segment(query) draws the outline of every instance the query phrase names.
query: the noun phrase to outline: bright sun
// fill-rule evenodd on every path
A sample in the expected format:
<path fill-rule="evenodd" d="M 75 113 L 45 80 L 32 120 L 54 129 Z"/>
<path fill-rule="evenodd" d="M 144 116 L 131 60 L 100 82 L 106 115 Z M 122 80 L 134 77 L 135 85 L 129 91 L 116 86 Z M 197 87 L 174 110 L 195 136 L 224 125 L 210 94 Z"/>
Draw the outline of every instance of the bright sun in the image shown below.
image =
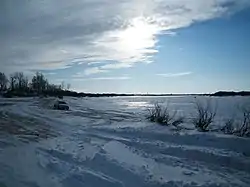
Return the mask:
<path fill-rule="evenodd" d="M 120 32 L 118 36 L 120 42 L 123 47 L 129 50 L 142 50 L 152 48 L 154 47 L 156 42 L 155 37 L 155 35 L 157 32 L 158 31 L 156 26 L 152 25 L 141 19 L 134 19 L 136 20 L 132 20 L 130 26 L 126 29 L 125 30 Z"/>
<path fill-rule="evenodd" d="M 143 61 L 148 63 L 152 61 L 148 60 L 156 53 L 158 52 L 156 48 L 157 39 L 156 36 L 162 30 L 156 25 L 151 23 L 144 18 L 136 18 L 130 21 L 130 23 L 125 29 L 121 29 L 109 32 L 104 35 L 98 40 L 96 42 L 97 45 L 105 48 L 108 54 L 112 53 L 112 57 L 108 59 L 112 60 L 127 63 L 134 62 L 141 62 Z"/>

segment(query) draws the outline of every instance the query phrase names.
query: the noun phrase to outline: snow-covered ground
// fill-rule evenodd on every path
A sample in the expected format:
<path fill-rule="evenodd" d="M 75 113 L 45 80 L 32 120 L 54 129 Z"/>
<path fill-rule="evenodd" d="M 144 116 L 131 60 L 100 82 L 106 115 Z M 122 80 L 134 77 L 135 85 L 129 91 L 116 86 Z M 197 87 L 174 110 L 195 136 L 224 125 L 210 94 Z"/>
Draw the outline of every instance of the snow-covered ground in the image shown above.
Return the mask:
<path fill-rule="evenodd" d="M 178 130 L 148 122 L 145 117 L 148 108 L 157 102 L 167 105 L 174 110 L 178 110 L 178 114 L 185 115 L 188 119 L 194 114 L 193 97 L 118 97 L 116 98 L 65 98 L 70 107 L 70 111 L 58 111 L 52 109 L 54 98 L 18 98 L 10 99 L 0 98 L 0 187 L 113 187 L 182 186 L 219 186 L 248 187 L 250 183 L 250 139 L 242 138 L 231 135 L 225 135 L 215 130 L 228 118 L 238 115 L 237 106 L 247 103 L 250 98 L 244 97 L 212 98 L 212 102 L 218 106 L 218 114 L 215 121 L 213 132 L 200 133 L 195 130 L 192 124 L 184 124 L 186 130 Z M 206 100 L 206 97 L 200 97 L 199 100 Z"/>

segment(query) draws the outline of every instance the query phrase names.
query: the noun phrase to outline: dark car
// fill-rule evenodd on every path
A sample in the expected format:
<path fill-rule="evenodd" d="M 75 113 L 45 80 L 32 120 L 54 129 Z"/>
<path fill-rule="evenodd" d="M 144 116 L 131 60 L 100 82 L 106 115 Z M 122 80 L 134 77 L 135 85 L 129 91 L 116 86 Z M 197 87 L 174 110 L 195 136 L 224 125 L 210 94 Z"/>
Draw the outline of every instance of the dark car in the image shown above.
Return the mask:
<path fill-rule="evenodd" d="M 69 108 L 68 104 L 64 101 L 57 100 L 54 105 L 54 109 L 63 110 L 69 110 Z"/>

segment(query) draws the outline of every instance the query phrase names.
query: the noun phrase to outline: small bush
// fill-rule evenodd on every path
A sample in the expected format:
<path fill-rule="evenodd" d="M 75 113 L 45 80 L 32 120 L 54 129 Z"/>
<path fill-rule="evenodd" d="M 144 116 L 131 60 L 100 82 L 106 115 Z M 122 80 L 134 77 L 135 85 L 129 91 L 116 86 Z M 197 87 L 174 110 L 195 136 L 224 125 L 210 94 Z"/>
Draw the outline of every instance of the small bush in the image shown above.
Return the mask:
<path fill-rule="evenodd" d="M 235 128 L 235 121 L 232 117 L 232 119 L 228 119 L 225 124 L 225 126 L 220 129 L 226 134 L 234 134 Z"/>
<path fill-rule="evenodd" d="M 224 133 L 229 134 L 235 134 L 235 135 L 243 137 L 244 136 L 250 137 L 250 107 L 244 106 L 240 108 L 240 111 L 242 115 L 242 117 L 241 119 L 237 121 L 233 119 L 228 119 L 224 127 L 221 129 Z"/>
<path fill-rule="evenodd" d="M 155 104 L 153 108 L 148 110 L 148 114 L 147 119 L 151 121 L 151 122 L 155 122 L 162 125 L 172 125 L 176 127 L 181 124 L 184 123 L 184 117 L 176 117 L 177 112 L 175 110 L 172 114 L 170 111 L 168 107 L 163 107 L 158 104 Z"/>
<path fill-rule="evenodd" d="M 212 124 L 214 119 L 216 115 L 216 108 L 212 108 L 210 100 L 209 100 L 205 103 L 207 104 L 203 104 L 199 101 L 196 101 L 195 103 L 196 115 L 193 119 L 193 121 L 192 121 L 196 128 L 202 131 L 208 131 L 208 126 Z"/>
<path fill-rule="evenodd" d="M 245 106 L 244 105 L 241 109 L 243 115 L 243 119 L 241 125 L 241 127 L 239 129 L 240 136 L 250 136 L 250 107 Z"/>
<path fill-rule="evenodd" d="M 231 119 L 227 120 L 225 125 L 221 130 L 226 134 L 234 134 L 241 137 L 246 136 L 250 137 L 250 107 L 244 106 L 243 106 L 239 108 L 241 114 L 241 118 L 236 121 L 235 119 Z"/>

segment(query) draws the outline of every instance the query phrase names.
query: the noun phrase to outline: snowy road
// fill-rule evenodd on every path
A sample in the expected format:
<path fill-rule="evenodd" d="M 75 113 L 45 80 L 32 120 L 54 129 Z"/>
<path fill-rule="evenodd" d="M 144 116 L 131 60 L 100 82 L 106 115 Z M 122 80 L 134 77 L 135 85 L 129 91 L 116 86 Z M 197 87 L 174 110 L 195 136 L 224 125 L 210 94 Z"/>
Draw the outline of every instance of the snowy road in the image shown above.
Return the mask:
<path fill-rule="evenodd" d="M 81 99 L 71 98 L 65 98 L 70 105 L 71 111 L 62 111 L 52 110 L 53 98 L 40 99 L 36 98 L 0 99 L 0 187 L 100 187 L 120 187 L 193 186 L 219 186 L 248 187 L 250 182 L 250 139 L 240 138 L 215 132 L 200 133 L 195 130 L 191 124 L 185 124 L 188 129 L 179 131 L 147 122 L 145 119 L 146 109 L 156 102 L 170 103 L 170 107 L 177 110 L 185 116 L 192 116 L 192 108 L 193 97 L 174 97 L 166 98 L 134 97 L 124 98 L 85 98 Z M 218 104 L 218 112 L 217 123 L 222 123 L 223 119 L 235 113 L 234 108 L 237 104 L 248 102 L 249 98 L 234 97 L 236 98 L 216 98 L 212 99 Z"/>

